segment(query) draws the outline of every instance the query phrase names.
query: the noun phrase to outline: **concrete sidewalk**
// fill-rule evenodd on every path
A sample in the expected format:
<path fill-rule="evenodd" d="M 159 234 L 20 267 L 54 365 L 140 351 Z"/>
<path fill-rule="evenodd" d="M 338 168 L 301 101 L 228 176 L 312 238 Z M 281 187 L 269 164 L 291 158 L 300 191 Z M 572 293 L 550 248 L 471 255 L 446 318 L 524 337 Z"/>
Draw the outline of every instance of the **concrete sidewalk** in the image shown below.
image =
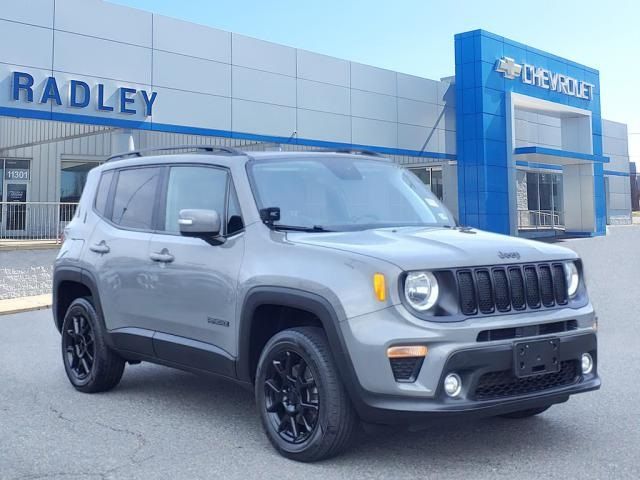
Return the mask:
<path fill-rule="evenodd" d="M 5 315 L 50 308 L 52 304 L 52 294 L 45 294 L 40 295 L 0 300 L 0 315 Z"/>

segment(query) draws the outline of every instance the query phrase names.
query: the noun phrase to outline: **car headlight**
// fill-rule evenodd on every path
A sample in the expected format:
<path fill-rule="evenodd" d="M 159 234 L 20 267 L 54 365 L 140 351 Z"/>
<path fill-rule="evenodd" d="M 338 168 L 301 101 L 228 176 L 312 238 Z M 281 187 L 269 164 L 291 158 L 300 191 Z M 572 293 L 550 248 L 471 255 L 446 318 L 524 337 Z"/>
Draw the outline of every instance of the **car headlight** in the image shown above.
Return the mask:
<path fill-rule="evenodd" d="M 434 274 L 427 271 L 421 272 L 412 272 L 408 274 L 405 280 L 404 291 L 406 299 L 410 306 L 416 310 L 423 312 L 428 310 L 434 306 L 438 298 L 439 292 L 438 282 Z"/>
<path fill-rule="evenodd" d="M 579 273 L 577 268 L 574 262 L 565 262 L 564 265 L 564 269 L 567 288 L 567 292 L 569 297 L 574 297 L 578 291 L 579 283 Z"/>

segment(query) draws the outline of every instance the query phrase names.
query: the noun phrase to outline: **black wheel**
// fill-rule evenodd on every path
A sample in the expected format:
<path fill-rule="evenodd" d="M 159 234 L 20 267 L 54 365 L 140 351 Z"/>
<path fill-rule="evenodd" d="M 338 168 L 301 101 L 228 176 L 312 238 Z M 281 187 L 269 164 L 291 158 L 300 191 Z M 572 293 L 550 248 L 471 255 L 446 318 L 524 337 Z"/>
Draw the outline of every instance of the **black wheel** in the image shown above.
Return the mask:
<path fill-rule="evenodd" d="M 256 400 L 264 429 L 273 446 L 285 457 L 298 461 L 309 462 L 321 460 L 338 454 L 347 448 L 358 424 L 358 419 L 336 370 L 326 338 L 321 328 L 303 327 L 283 331 L 274 336 L 264 348 L 258 364 L 255 387 Z"/>
<path fill-rule="evenodd" d="M 500 417 L 511 419 L 522 419 L 527 418 L 538 415 L 544 412 L 549 409 L 551 405 L 540 407 L 519 411 L 514 412 L 502 415 Z"/>
<path fill-rule="evenodd" d="M 70 381 L 77 390 L 86 393 L 92 393 L 110 390 L 118 384 L 122 376 L 125 365 L 125 361 L 107 347 L 97 314 L 89 299 L 83 298 L 75 299 L 68 309 L 63 322 L 62 332 L 62 353 L 65 370 Z"/>

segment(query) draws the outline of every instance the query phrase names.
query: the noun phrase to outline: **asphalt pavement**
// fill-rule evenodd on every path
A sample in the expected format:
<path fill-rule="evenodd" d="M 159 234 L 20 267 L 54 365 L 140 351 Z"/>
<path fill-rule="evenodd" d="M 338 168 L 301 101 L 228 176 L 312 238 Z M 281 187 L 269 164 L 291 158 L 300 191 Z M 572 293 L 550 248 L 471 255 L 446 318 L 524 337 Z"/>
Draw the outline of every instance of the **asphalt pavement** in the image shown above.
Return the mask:
<path fill-rule="evenodd" d="M 601 391 L 579 395 L 538 417 L 525 420 L 488 419 L 440 424 L 421 432 L 385 432 L 372 435 L 361 433 L 352 449 L 341 457 L 315 464 L 300 464 L 281 458 L 272 449 L 261 430 L 251 394 L 231 383 L 147 364 L 127 367 L 121 384 L 110 393 L 91 395 L 77 393 L 67 381 L 60 358 L 59 337 L 53 326 L 50 310 L 0 317 L 0 479 L 223 479 L 272 478 L 285 479 L 382 478 L 493 479 L 497 478 L 618 479 L 640 479 L 640 415 L 637 407 L 640 389 L 640 226 L 612 228 L 608 237 L 562 242 L 583 255 L 591 298 L 600 316 L 599 370 L 604 381 Z"/>

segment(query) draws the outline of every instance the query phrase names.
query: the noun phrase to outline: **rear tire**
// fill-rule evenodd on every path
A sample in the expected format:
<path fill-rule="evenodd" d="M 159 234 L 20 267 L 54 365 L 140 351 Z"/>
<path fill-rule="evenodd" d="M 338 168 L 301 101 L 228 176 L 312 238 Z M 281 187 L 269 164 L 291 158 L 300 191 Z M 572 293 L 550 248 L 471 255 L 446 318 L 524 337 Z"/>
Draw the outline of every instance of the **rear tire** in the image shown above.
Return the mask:
<path fill-rule="evenodd" d="M 303 462 L 319 461 L 337 455 L 349 447 L 359 421 L 338 374 L 326 337 L 321 329 L 312 326 L 283 330 L 270 339 L 264 348 L 258 363 L 255 386 L 255 397 L 264 430 L 271 443 L 280 454 L 290 459 Z"/>
<path fill-rule="evenodd" d="M 105 336 L 97 313 L 89 298 L 78 298 L 71 303 L 64 318 L 61 332 L 62 336 L 62 354 L 64 367 L 70 382 L 77 390 L 86 393 L 96 393 L 110 390 L 118 384 L 122 376 L 125 365 L 125 361 L 105 344 Z"/>
<path fill-rule="evenodd" d="M 544 412 L 552 406 L 550 405 L 542 407 L 533 408 L 501 415 L 502 418 L 515 419 L 522 419 L 527 418 L 538 415 Z"/>

